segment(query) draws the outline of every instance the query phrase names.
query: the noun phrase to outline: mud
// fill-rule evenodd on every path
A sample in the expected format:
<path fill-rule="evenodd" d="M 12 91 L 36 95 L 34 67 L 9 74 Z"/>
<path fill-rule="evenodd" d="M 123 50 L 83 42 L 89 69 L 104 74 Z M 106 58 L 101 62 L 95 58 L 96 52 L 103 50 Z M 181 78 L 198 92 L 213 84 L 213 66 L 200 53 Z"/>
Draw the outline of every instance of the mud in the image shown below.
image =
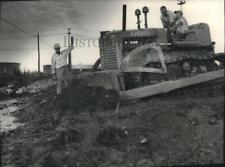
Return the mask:
<path fill-rule="evenodd" d="M 194 98 L 189 96 L 159 97 L 137 101 L 126 105 L 120 105 L 117 111 L 118 98 L 118 94 L 112 90 L 107 91 L 102 88 L 91 88 L 83 81 L 74 81 L 74 83 L 59 96 L 55 97 L 55 87 L 53 86 L 39 94 L 30 96 L 28 101 L 26 107 L 15 115 L 20 122 L 26 124 L 6 133 L 1 133 L 2 143 L 2 162 L 3 166 L 22 167 L 26 166 L 41 167 L 117 167 L 133 167 L 180 165 L 208 164 L 223 163 L 223 130 L 224 96 L 220 95 L 211 97 L 203 96 Z"/>
<path fill-rule="evenodd" d="M 0 103 L 0 123 L 1 127 L 0 131 L 3 132 L 13 130 L 20 126 L 24 124 L 17 122 L 16 117 L 14 115 L 17 111 L 21 110 L 22 106 L 23 105 L 19 104 L 23 101 L 23 99 L 12 99 L 8 100 L 1 100 Z M 20 103 L 19 102 L 20 100 Z"/>

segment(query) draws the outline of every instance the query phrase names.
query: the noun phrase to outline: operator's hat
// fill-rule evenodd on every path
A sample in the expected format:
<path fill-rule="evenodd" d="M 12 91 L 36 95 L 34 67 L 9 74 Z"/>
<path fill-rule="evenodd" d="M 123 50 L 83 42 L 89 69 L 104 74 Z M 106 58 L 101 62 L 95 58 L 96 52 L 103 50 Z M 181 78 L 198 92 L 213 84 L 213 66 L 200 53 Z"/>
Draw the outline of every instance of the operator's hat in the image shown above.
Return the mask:
<path fill-rule="evenodd" d="M 60 48 L 60 44 L 59 43 L 55 43 L 54 45 L 54 49 Z"/>

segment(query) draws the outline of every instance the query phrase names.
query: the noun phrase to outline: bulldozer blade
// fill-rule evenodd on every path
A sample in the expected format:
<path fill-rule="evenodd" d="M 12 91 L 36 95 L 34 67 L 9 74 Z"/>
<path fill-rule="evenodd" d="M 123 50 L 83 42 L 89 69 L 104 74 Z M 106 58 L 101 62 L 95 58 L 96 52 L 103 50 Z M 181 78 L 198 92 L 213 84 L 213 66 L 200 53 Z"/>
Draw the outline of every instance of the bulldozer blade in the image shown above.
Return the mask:
<path fill-rule="evenodd" d="M 202 83 L 221 78 L 224 78 L 224 69 L 220 70 L 204 73 L 197 74 L 197 75 L 186 78 L 184 78 L 172 81 L 167 81 L 163 82 L 153 85 L 146 86 L 129 90 L 120 92 L 120 100 L 125 101 L 129 100 L 133 100 L 137 99 L 151 96 L 159 94 L 167 93 L 174 90 L 181 88 L 187 87 L 193 85 Z"/>

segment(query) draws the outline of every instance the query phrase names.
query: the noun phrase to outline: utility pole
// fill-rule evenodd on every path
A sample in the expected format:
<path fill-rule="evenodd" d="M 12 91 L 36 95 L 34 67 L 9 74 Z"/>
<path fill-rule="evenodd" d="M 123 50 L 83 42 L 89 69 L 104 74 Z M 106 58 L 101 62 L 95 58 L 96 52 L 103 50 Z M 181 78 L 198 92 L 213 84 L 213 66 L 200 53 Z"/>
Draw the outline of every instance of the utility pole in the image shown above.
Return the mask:
<path fill-rule="evenodd" d="M 40 75 L 40 52 L 39 39 L 39 32 L 37 35 L 37 40 L 38 54 L 38 72 Z"/>
<path fill-rule="evenodd" d="M 2 15 L 1 17 L 2 13 L 2 1 L 0 0 L 0 25 L 1 23 L 1 19 Z"/>
<path fill-rule="evenodd" d="M 71 53 L 71 51 L 68 56 L 69 69 L 71 72 L 72 66 Z M 68 36 L 68 49 L 71 45 L 71 44 L 70 40 L 71 38 L 71 34 L 70 30 L 72 29 L 68 28 L 68 34 L 67 32 Z"/>

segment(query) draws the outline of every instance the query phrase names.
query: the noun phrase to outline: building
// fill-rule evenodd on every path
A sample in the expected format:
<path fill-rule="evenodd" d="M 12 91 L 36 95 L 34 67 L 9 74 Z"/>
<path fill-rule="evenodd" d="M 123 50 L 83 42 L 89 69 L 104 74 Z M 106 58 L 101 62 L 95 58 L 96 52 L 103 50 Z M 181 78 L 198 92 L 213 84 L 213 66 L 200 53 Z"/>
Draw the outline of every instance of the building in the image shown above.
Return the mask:
<path fill-rule="evenodd" d="M 44 74 L 48 75 L 51 74 L 51 65 L 43 65 L 43 70 Z"/>
<path fill-rule="evenodd" d="M 20 72 L 20 63 L 6 62 L 0 62 L 0 74 L 3 73 L 9 74 L 13 74 L 13 75 Z"/>
<path fill-rule="evenodd" d="M 78 65 L 74 65 L 72 66 L 72 70 L 76 72 L 86 72 L 91 71 L 93 65 L 86 65 L 80 64 Z"/>

